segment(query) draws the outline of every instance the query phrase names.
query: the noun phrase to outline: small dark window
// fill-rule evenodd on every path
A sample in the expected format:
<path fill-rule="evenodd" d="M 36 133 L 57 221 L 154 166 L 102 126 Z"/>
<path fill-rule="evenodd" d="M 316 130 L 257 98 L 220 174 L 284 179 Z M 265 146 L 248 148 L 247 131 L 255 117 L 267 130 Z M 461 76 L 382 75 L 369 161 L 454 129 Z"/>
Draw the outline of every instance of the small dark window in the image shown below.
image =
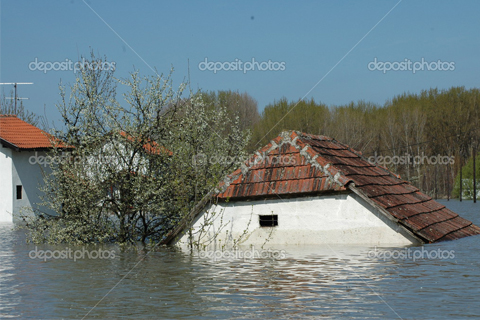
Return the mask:
<path fill-rule="evenodd" d="M 259 222 L 261 227 L 273 227 L 278 226 L 278 215 L 260 215 L 259 218 Z"/>
<path fill-rule="evenodd" d="M 22 199 L 22 185 L 17 185 L 16 188 L 16 199 Z"/>

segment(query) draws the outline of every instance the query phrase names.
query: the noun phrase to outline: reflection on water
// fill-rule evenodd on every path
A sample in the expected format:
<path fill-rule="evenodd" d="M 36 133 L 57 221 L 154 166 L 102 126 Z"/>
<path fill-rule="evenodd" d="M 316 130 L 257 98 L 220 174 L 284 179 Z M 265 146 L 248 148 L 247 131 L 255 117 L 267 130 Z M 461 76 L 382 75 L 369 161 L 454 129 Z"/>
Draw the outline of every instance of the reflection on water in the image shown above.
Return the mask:
<path fill-rule="evenodd" d="M 278 259 L 267 258 L 243 259 L 222 258 L 218 259 L 171 248 L 161 248 L 148 252 L 123 252 L 116 246 L 86 247 L 87 250 L 115 250 L 115 259 L 30 259 L 29 254 L 36 246 L 25 244 L 23 232 L 12 231 L 10 225 L 0 225 L 0 318 L 82 318 L 88 314 L 87 318 L 225 318 L 385 318 L 431 318 L 452 319 L 472 317 L 480 313 L 478 302 L 480 291 L 479 237 L 472 237 L 450 242 L 427 245 L 422 250 L 448 250 L 454 252 L 454 259 L 386 259 L 370 255 L 376 248 L 336 246 L 310 246 L 278 248 L 285 251 L 285 255 Z M 468 202 L 461 203 L 449 201 L 444 203 L 467 218 L 480 223 L 480 204 L 475 206 Z M 66 245 L 52 246 L 41 245 L 36 250 L 63 251 Z M 392 252 L 406 249 L 403 247 L 376 249 Z M 69 247 L 73 250 L 84 250 L 84 247 Z M 422 247 L 411 247 L 413 251 Z"/>

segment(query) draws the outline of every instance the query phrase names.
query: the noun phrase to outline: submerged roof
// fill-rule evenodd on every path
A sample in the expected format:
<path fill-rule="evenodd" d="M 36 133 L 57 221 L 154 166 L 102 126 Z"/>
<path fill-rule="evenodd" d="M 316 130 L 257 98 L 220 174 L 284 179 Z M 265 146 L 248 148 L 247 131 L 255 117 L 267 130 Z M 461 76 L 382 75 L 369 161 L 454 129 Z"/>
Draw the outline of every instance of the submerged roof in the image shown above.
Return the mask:
<path fill-rule="evenodd" d="M 396 222 L 410 233 L 426 243 L 456 239 L 472 235 L 480 234 L 480 228 L 421 192 L 415 187 L 387 169 L 371 163 L 359 152 L 329 137 L 311 135 L 294 131 L 285 132 L 258 151 L 238 169 L 228 176 L 219 186 L 218 193 L 214 195 L 220 200 L 241 200 L 274 197 L 309 195 L 328 192 L 354 192 L 390 219 Z M 178 229 L 168 239 L 172 239 L 182 230 Z"/>
<path fill-rule="evenodd" d="M 44 131 L 20 119 L 15 115 L 0 115 L 0 143 L 5 146 L 16 150 L 27 149 L 42 149 L 51 148 L 55 145 L 57 147 L 64 147 L 62 143 L 51 135 Z"/>

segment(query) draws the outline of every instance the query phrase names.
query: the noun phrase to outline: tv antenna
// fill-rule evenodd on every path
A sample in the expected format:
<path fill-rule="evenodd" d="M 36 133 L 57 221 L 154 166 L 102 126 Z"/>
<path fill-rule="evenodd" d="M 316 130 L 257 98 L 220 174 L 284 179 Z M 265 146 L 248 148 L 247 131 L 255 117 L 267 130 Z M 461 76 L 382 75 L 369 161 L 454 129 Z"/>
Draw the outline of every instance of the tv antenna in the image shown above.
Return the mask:
<path fill-rule="evenodd" d="M 13 83 L 0 83 L 0 85 L 13 85 L 14 87 L 14 98 L 8 97 L 5 99 L 15 99 L 14 110 L 15 115 L 17 112 L 17 100 L 27 100 L 30 98 L 21 98 L 17 96 L 17 85 L 23 85 L 34 84 L 32 83 L 22 83 L 17 82 Z"/>

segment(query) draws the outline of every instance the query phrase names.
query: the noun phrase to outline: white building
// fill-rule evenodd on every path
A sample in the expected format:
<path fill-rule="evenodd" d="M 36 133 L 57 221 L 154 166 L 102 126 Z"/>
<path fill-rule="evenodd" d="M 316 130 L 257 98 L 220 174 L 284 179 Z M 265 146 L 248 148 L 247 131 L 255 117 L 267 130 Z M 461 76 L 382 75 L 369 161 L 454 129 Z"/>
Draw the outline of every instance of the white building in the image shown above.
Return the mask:
<path fill-rule="evenodd" d="M 355 244 L 378 245 L 402 245 L 451 240 L 480 233 L 480 228 L 435 201 L 385 168 L 372 164 L 358 152 L 331 138 L 292 131 L 283 133 L 253 155 L 251 159 L 230 175 L 220 184 L 216 193 L 208 196 L 163 240 L 164 244 L 197 245 L 201 248 L 227 248 L 237 245 Z"/>
<path fill-rule="evenodd" d="M 39 187 L 43 182 L 43 178 L 42 171 L 48 168 L 46 155 L 49 149 L 52 148 L 52 136 L 38 128 L 20 119 L 13 115 L 0 115 L 0 222 L 20 222 L 22 214 L 31 214 L 33 208 L 35 208 L 35 204 L 41 202 Z"/>

